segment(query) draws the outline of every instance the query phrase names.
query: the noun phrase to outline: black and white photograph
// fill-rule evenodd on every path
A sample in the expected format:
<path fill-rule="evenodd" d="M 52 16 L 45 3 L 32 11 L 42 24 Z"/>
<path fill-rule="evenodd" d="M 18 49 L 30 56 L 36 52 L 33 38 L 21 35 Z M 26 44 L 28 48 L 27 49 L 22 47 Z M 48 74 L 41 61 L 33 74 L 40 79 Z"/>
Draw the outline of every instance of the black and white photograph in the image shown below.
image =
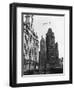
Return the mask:
<path fill-rule="evenodd" d="M 65 25 L 64 20 L 64 15 L 54 14 L 43 15 L 45 14 L 42 15 L 36 14 L 31 13 L 33 14 L 26 13 L 28 14 L 22 13 L 21 18 L 22 16 L 22 40 L 23 38 L 22 43 L 22 48 L 23 46 L 22 51 L 22 75 L 27 75 L 44 74 L 55 74 L 59 73 L 57 74 L 63 73 L 63 69 L 64 53 L 64 23 Z"/>
<path fill-rule="evenodd" d="M 10 3 L 10 86 L 13 87 L 32 86 L 48 85 L 61 84 L 68 84 L 72 83 L 72 7 L 70 6 L 65 6 L 51 5 L 33 4 L 12 3 L 11 5 Z"/>

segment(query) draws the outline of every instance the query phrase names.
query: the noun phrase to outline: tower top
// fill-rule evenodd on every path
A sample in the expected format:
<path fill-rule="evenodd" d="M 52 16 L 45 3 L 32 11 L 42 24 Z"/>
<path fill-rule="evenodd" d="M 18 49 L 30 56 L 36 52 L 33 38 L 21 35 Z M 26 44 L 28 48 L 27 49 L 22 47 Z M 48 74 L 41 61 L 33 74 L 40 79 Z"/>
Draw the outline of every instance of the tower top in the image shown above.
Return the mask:
<path fill-rule="evenodd" d="M 50 28 L 49 27 L 48 32 L 52 32 L 52 28 Z"/>

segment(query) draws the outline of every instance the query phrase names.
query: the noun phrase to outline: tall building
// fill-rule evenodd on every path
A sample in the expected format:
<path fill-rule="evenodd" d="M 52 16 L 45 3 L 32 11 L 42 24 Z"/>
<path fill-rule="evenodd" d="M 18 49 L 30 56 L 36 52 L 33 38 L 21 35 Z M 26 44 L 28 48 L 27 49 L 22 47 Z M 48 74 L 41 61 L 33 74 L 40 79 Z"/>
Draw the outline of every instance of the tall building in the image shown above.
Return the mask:
<path fill-rule="evenodd" d="M 40 42 L 40 47 L 39 60 L 39 69 L 41 74 L 42 72 L 43 71 L 46 69 L 46 42 L 44 38 L 43 37 L 42 35 Z"/>
<path fill-rule="evenodd" d="M 58 43 L 55 43 L 55 38 L 54 33 L 53 33 L 51 28 L 49 28 L 47 33 L 46 36 L 46 40 L 47 54 L 47 68 L 55 68 L 59 66 L 59 56 L 58 47 Z"/>
<path fill-rule="evenodd" d="M 33 15 L 23 15 L 23 24 L 22 22 L 23 26 L 22 24 L 23 28 L 22 26 L 23 32 L 23 60 L 22 64 L 23 64 L 22 72 L 24 75 L 24 72 L 34 70 L 39 67 L 37 65 L 39 62 L 39 50 L 38 52 L 39 47 L 39 43 L 37 34 L 34 32 L 33 25 Z"/>

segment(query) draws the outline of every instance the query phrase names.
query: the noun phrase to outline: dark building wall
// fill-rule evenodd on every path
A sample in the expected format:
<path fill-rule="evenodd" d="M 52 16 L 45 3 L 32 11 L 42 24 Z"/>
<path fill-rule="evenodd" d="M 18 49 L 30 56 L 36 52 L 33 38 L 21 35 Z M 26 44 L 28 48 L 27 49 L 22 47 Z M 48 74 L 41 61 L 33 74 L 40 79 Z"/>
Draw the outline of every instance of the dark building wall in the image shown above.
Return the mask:
<path fill-rule="evenodd" d="M 44 38 L 42 36 L 40 43 L 40 51 L 39 56 L 40 66 L 40 70 L 44 70 L 46 67 L 46 42 Z"/>
<path fill-rule="evenodd" d="M 54 67 L 52 68 L 54 68 L 58 66 L 59 64 L 59 56 L 58 47 L 58 43 L 55 43 L 55 38 L 54 33 L 53 33 L 51 28 L 49 28 L 47 33 L 46 36 L 46 41 L 47 53 L 46 51 L 47 57 L 47 65 L 48 63 L 47 68 L 51 67 L 50 68 Z"/>

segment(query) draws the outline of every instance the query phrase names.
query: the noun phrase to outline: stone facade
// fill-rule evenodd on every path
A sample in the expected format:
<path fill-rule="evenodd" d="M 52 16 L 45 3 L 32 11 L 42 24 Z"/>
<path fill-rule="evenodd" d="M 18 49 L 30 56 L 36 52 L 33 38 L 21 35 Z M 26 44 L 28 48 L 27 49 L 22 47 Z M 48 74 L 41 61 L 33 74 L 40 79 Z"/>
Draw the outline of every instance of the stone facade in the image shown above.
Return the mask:
<path fill-rule="evenodd" d="M 33 15 L 28 15 L 24 16 L 23 14 L 23 57 L 24 63 L 23 68 L 23 72 L 30 70 L 36 70 L 34 69 L 38 68 L 37 64 L 39 61 L 39 50 L 38 52 L 39 47 L 39 43 L 37 34 L 34 32 L 33 25 Z"/>

